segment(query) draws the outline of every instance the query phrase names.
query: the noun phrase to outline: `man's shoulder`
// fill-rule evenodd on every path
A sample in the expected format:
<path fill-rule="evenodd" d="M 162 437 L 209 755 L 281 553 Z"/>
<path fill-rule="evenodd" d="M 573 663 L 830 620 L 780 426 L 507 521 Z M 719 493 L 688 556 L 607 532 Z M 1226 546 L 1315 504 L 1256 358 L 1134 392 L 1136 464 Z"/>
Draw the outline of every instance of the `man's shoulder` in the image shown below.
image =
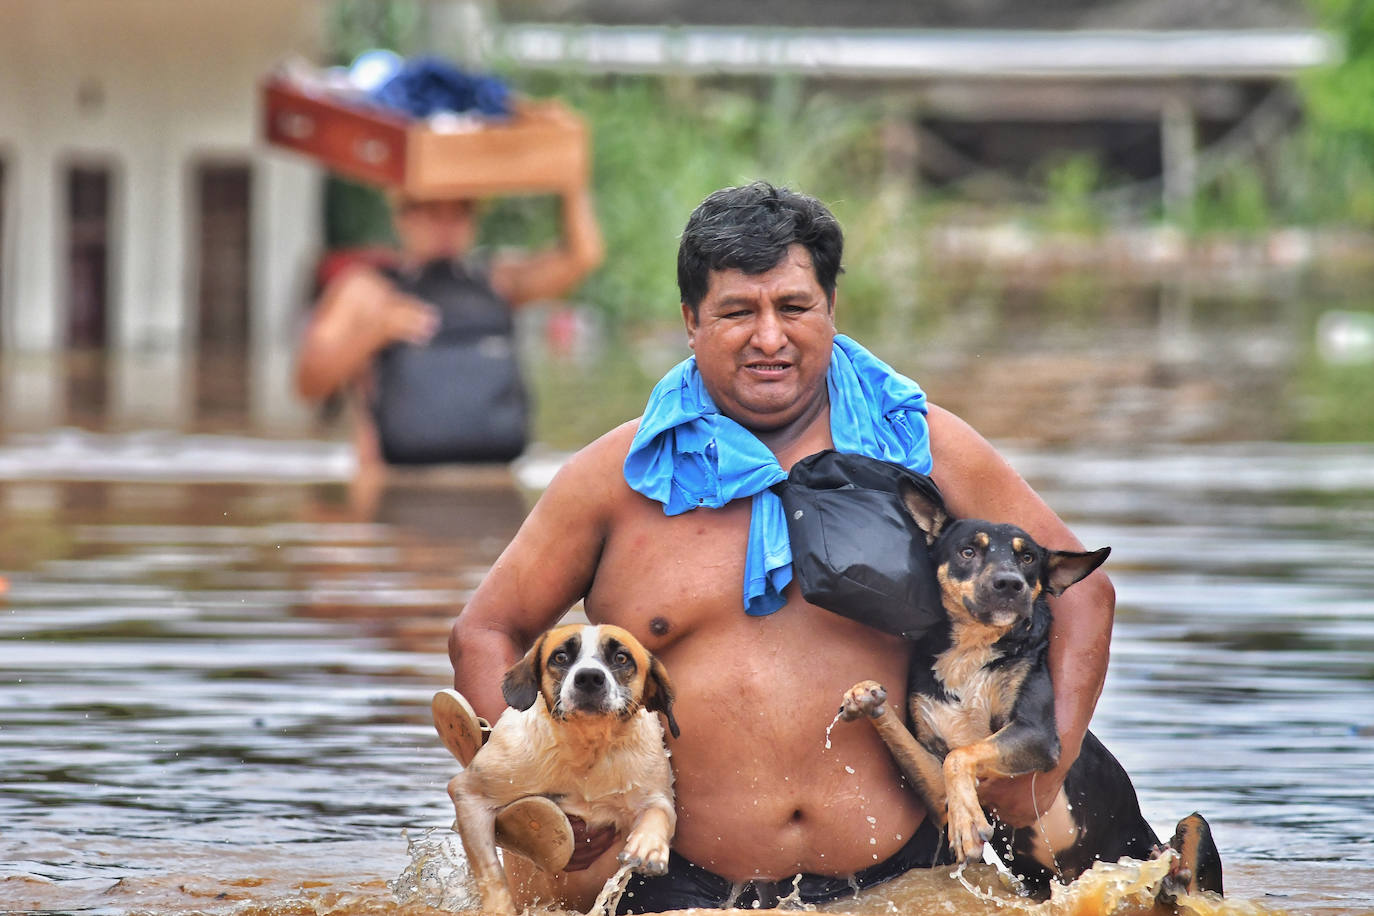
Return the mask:
<path fill-rule="evenodd" d="M 611 429 L 573 454 L 555 476 L 550 488 L 554 492 L 574 488 L 584 494 L 601 494 L 608 499 L 631 493 L 624 479 L 624 463 L 639 423 L 637 418 Z"/>
<path fill-rule="evenodd" d="M 597 438 L 577 452 L 574 457 L 593 462 L 614 462 L 618 468 L 622 466 L 629 452 L 630 446 L 637 431 L 641 418 L 635 418 L 611 429 Z"/>

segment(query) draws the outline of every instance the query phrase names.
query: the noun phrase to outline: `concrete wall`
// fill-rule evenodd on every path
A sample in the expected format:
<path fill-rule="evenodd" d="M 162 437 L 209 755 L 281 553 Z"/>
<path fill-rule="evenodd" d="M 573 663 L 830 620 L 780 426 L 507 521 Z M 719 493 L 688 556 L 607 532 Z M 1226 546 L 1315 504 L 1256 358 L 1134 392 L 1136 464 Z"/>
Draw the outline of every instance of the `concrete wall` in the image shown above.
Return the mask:
<path fill-rule="evenodd" d="M 192 175 L 196 163 L 209 156 L 249 162 L 253 174 L 250 323 L 255 347 L 268 347 L 290 332 L 306 269 L 317 251 L 320 172 L 301 160 L 266 148 L 259 140 L 256 82 L 276 62 L 293 53 L 318 58 L 323 0 L 6 0 L 0 8 L 0 148 L 6 179 L 0 299 L 0 339 L 8 351 L 52 351 L 62 348 L 65 328 L 65 219 L 62 178 L 68 165 L 88 160 L 108 166 L 113 172 L 111 286 L 107 316 L 110 347 L 117 351 L 175 352 L 194 339 L 195 325 Z"/>

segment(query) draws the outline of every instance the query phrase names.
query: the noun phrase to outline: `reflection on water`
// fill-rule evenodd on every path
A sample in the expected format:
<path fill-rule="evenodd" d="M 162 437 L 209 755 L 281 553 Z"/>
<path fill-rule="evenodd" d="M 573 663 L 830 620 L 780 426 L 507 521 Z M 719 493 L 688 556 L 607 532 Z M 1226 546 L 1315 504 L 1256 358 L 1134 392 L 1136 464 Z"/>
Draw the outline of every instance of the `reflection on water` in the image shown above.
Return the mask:
<path fill-rule="evenodd" d="M 16 912 L 431 913 L 418 901 L 398 909 L 389 887 L 408 866 L 407 841 L 452 819 L 443 787 L 454 767 L 429 725 L 428 699 L 450 680 L 444 645 L 449 622 L 523 518 L 529 498 L 504 474 L 400 482 L 361 508 L 343 482 L 184 482 L 36 479 L 12 472 L 0 485 L 0 571 L 9 581 L 0 612 L 0 898 Z M 1374 746 L 1374 447 L 1212 446 L 1107 452 L 1018 450 L 1011 457 L 1091 545 L 1109 544 L 1120 603 L 1112 668 L 1094 727 L 1133 774 L 1149 818 L 1163 836 L 1192 809 L 1207 814 L 1224 854 L 1232 899 L 1294 912 L 1374 911 L 1374 806 L 1367 786 Z M 934 893 L 960 914 L 986 911 L 946 875 L 925 875 L 898 909 L 914 911 Z M 285 445 L 276 442 L 255 455 L 262 464 L 277 462 Z M 196 445 L 174 437 L 164 442 L 175 457 Z M 244 439 L 234 460 L 252 464 L 253 447 Z M 294 459 L 308 465 L 315 445 L 305 444 Z"/>
<path fill-rule="evenodd" d="M 413 865 L 407 839 L 446 837 L 452 811 L 443 789 L 455 766 L 430 727 L 428 698 L 451 680 L 444 646 L 449 624 L 515 529 L 558 457 L 535 452 L 508 474 L 411 475 L 375 492 L 349 485 L 354 467 L 341 431 L 288 398 L 289 353 L 255 354 L 238 369 L 180 358 L 84 358 L 68 365 L 7 354 L 0 367 L 0 910 L 33 913 L 431 914 L 432 894 L 399 905 L 393 893 Z M 1374 703 L 1374 446 L 1270 446 L 1257 440 L 1374 438 L 1374 365 L 1325 365 L 1314 335 L 1326 310 L 1366 314 L 1367 279 L 1311 291 L 1265 281 L 1231 302 L 1173 288 L 1118 289 L 1112 277 L 1055 277 L 1035 292 L 1002 290 L 983 270 L 959 267 L 914 312 L 860 337 L 1010 451 L 1015 463 L 1092 547 L 1108 543 L 1119 602 L 1110 675 L 1093 727 L 1133 774 L 1146 813 L 1161 836 L 1193 809 L 1208 816 L 1227 865 L 1228 912 L 1374 913 Z M 654 379 L 687 352 L 679 328 L 643 333 L 633 346 L 532 354 L 539 441 L 564 449 L 637 414 Z M 941 872 L 917 873 L 832 909 L 970 914 L 996 910 Z M 1037 912 L 1101 912 L 1101 903 L 1062 900 Z M 1105 874 L 1100 889 L 1134 878 Z"/>

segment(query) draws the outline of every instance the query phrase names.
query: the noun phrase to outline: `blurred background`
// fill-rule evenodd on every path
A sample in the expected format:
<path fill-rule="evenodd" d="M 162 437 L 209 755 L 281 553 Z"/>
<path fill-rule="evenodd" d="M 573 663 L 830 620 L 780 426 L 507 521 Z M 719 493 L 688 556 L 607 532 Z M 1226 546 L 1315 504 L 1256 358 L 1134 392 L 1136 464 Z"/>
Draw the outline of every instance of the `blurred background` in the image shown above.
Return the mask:
<path fill-rule="evenodd" d="M 0 52 L 0 427 L 7 433 L 51 428 L 241 430 L 264 436 L 329 435 L 288 393 L 291 352 L 328 251 L 389 241 L 381 196 L 262 141 L 258 83 L 284 59 L 343 65 L 370 47 L 441 56 L 498 73 L 525 95 L 559 97 L 584 114 L 594 133 L 594 185 L 609 257 L 572 300 L 527 315 L 540 396 L 537 439 L 564 449 L 639 411 L 641 386 L 682 354 L 672 262 L 684 217 L 709 190 L 763 176 L 827 200 L 846 226 L 849 246 L 840 320 L 993 436 L 1220 439 L 1365 440 L 1374 434 L 1374 336 L 1368 296 L 1374 258 L 1374 13 L 1357 0 L 1104 0 L 816 3 L 614 2 L 445 2 L 361 0 L 171 4 L 153 0 L 13 2 L 4 6 Z M 526 196 L 500 202 L 485 223 L 489 243 L 553 235 L 553 200 Z M 1071 406 L 1056 430 L 1025 428 L 1024 417 L 1047 396 Z M 996 354 L 1017 380 L 1008 386 L 984 358 Z M 587 430 L 568 423 L 593 411 Z"/>
<path fill-rule="evenodd" d="M 1093 726 L 1129 769 L 1157 831 L 1196 809 L 1213 822 L 1233 896 L 1290 912 L 1373 913 L 1374 621 L 1374 5 L 1360 0 L 733 0 L 5 0 L 0 5 L 0 795 L 0 899 L 11 912 L 395 913 L 394 882 L 417 863 L 404 837 L 449 824 L 443 787 L 454 766 L 429 726 L 428 697 L 450 683 L 445 632 L 563 455 L 640 412 L 652 383 L 686 354 L 673 270 L 678 236 L 690 210 L 713 189 L 762 177 L 821 197 L 847 230 L 837 322 L 993 439 L 1089 545 L 1110 544 L 1119 601 L 1111 673 Z M 521 310 L 519 333 L 536 405 L 532 445 L 510 476 L 404 480 L 361 507 L 348 488 L 355 467 L 344 416 L 299 402 L 291 386 L 293 353 L 331 253 L 392 243 L 383 196 L 264 142 L 260 84 L 285 61 L 344 66 L 372 48 L 442 56 L 578 110 L 591 127 L 595 195 L 607 260 L 569 299 Z M 491 203 L 483 242 L 527 244 L 557 234 L 556 201 L 525 195 Z"/>

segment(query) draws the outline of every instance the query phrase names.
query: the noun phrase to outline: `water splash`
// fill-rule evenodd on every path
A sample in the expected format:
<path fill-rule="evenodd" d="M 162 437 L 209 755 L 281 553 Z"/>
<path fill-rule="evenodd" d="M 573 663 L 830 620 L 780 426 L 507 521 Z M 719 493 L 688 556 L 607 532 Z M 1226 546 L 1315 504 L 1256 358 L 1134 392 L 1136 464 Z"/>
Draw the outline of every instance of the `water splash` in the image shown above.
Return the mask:
<path fill-rule="evenodd" d="M 606 882 L 603 886 L 587 916 L 611 916 L 616 910 L 632 874 L 632 867 L 628 865 L 622 865 Z"/>
<path fill-rule="evenodd" d="M 470 867 L 457 834 L 446 828 L 431 828 L 415 840 L 406 833 L 409 863 L 398 876 L 387 883 L 397 902 L 402 905 L 420 903 L 435 909 L 455 912 L 480 909 L 480 901 Z"/>
<path fill-rule="evenodd" d="M 825 741 L 824 748 L 829 751 L 832 748 L 831 735 L 832 730 L 840 720 L 841 713 L 837 713 L 835 717 L 827 728 L 825 734 Z"/>
<path fill-rule="evenodd" d="M 815 911 L 816 907 L 801 900 L 800 883 L 803 876 L 799 874 L 793 878 L 791 891 L 785 896 L 780 898 L 774 907 L 779 910 L 796 910 Z"/>
<path fill-rule="evenodd" d="M 1070 885 L 1053 885 L 1050 899 L 1041 901 L 1015 895 L 995 868 L 979 863 L 955 870 L 946 868 L 916 869 L 885 883 L 864 890 L 854 897 L 817 907 L 830 914 L 940 913 L 949 916 L 1152 916 L 1161 912 L 1156 899 L 1173 861 L 1170 855 L 1147 861 L 1124 859 L 1117 863 L 1097 863 Z M 1179 916 L 1278 916 L 1283 912 L 1249 900 L 1206 893 L 1178 896 L 1176 906 Z"/>

